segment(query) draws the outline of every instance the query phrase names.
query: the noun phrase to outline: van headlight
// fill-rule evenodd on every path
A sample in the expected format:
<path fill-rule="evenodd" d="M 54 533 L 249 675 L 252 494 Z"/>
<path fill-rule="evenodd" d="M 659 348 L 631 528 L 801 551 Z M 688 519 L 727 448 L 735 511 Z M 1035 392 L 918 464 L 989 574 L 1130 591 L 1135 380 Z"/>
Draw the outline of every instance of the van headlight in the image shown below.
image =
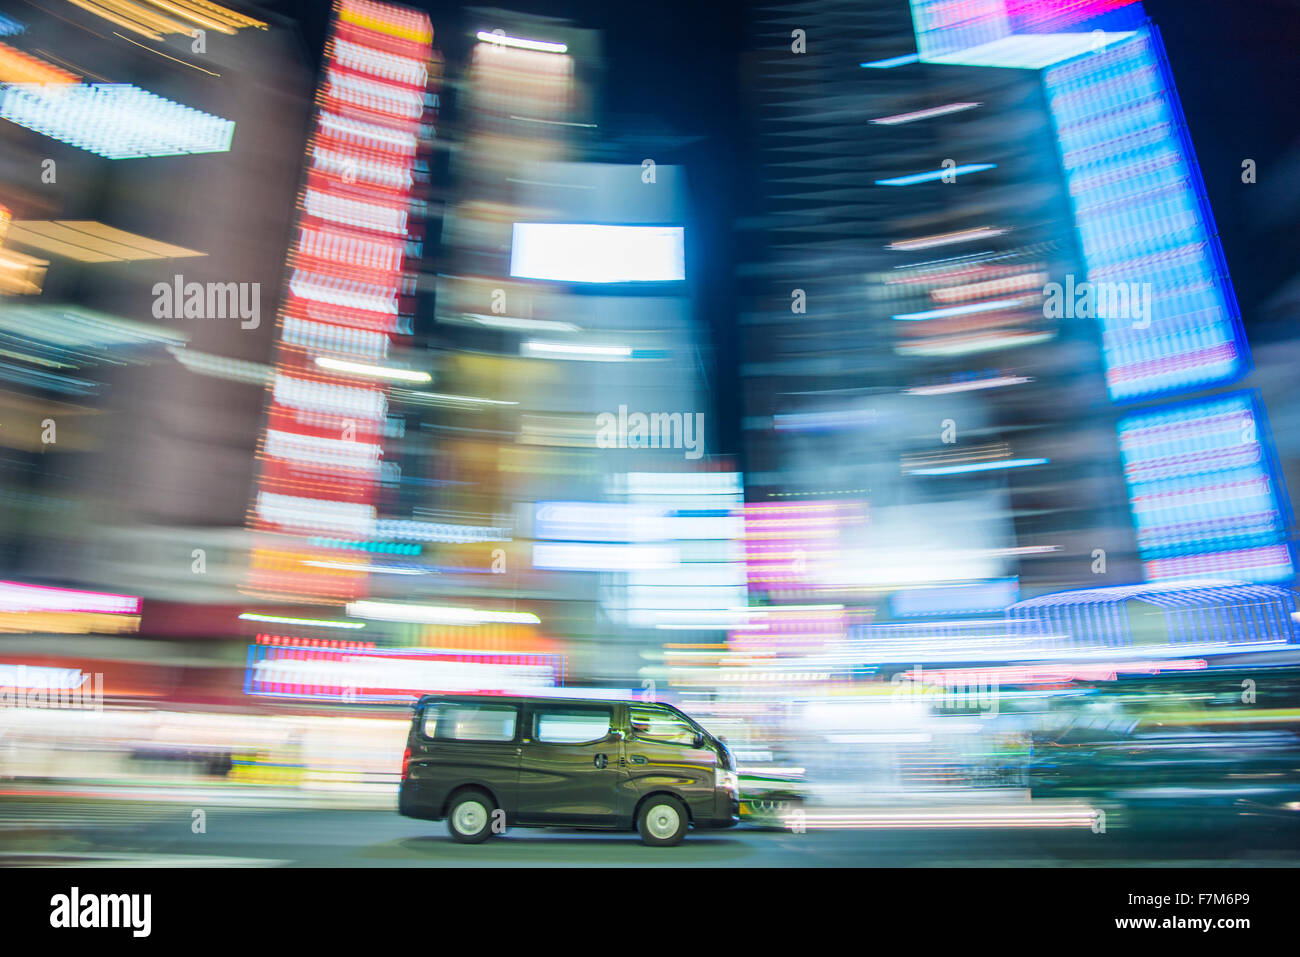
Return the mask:
<path fill-rule="evenodd" d="M 720 768 L 715 768 L 715 787 L 719 789 L 725 789 L 737 795 L 739 791 L 739 781 L 737 772 L 724 770 Z"/>

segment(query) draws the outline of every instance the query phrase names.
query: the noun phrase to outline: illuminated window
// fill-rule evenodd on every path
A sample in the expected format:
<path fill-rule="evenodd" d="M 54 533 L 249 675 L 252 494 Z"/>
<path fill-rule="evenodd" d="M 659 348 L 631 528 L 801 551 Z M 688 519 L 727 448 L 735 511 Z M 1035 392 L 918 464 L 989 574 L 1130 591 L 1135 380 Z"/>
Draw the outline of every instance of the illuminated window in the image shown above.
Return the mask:
<path fill-rule="evenodd" d="M 425 708 L 423 731 L 425 737 L 443 741 L 510 741 L 514 739 L 517 716 L 517 707 L 504 705 L 485 705 L 474 703 L 441 703 Z"/>
<path fill-rule="evenodd" d="M 534 719 L 535 738 L 538 742 L 568 744 L 589 743 L 599 741 L 607 737 L 611 726 L 611 711 L 607 708 L 563 708 L 536 712 Z"/>
<path fill-rule="evenodd" d="M 654 709 L 633 707 L 630 711 L 632 731 L 637 738 L 667 743 L 693 745 L 697 731 L 683 718 L 670 712 Z"/>

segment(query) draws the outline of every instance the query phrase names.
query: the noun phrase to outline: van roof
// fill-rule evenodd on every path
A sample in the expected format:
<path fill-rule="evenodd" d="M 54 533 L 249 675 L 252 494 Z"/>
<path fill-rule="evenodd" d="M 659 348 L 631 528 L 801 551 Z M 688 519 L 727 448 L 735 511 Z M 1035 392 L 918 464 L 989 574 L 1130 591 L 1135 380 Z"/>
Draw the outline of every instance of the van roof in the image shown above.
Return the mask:
<path fill-rule="evenodd" d="M 603 696 L 583 696 L 562 694 L 508 695 L 465 693 L 429 693 L 421 696 L 416 704 L 421 704 L 427 701 L 475 701 L 508 703 L 545 702 L 558 702 L 571 704 L 618 703 L 662 705 L 675 710 L 680 710 L 670 703 L 657 701 L 645 702 L 631 695 L 613 693 Z"/>

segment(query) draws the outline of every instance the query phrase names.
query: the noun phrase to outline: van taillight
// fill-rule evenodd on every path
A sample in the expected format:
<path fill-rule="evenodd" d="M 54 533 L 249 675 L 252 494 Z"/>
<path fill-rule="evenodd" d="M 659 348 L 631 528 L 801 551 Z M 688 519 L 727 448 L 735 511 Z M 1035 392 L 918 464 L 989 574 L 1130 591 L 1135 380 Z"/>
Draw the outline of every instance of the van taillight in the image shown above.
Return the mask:
<path fill-rule="evenodd" d="M 402 758 L 401 773 L 401 779 L 404 780 L 407 778 L 408 774 L 411 752 L 409 746 L 405 748 Z"/>

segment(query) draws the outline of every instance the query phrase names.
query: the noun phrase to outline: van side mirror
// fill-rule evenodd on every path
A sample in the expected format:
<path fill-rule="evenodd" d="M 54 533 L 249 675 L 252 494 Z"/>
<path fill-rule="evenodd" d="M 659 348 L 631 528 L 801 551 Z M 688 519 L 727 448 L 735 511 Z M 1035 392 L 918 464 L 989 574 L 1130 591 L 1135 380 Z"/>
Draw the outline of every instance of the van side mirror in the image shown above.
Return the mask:
<path fill-rule="evenodd" d="M 703 748 L 706 742 L 703 734 L 696 733 L 693 739 L 692 747 L 698 749 Z"/>

